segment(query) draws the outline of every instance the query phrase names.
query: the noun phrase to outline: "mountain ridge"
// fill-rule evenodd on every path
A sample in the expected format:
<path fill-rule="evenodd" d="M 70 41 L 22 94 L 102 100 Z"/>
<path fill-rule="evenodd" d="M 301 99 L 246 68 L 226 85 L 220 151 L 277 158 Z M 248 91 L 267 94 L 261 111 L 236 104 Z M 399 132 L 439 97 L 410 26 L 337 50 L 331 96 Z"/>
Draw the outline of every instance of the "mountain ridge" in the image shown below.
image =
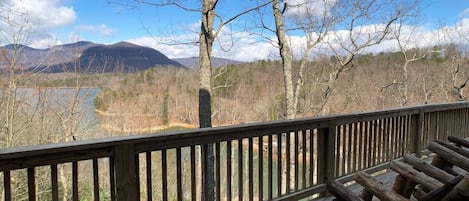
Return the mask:
<path fill-rule="evenodd" d="M 180 63 L 186 67 L 191 69 L 195 69 L 198 68 L 199 64 L 199 58 L 197 57 L 187 57 L 183 58 L 172 58 L 172 60 L 174 60 Z M 212 57 L 212 66 L 215 67 L 222 67 L 227 65 L 240 64 L 244 62 L 234 60 L 216 57 Z"/>
<path fill-rule="evenodd" d="M 56 73 L 74 71 L 78 70 L 81 72 L 133 72 L 159 66 L 166 66 L 183 67 L 195 70 L 198 66 L 198 57 L 176 58 L 169 58 L 164 54 L 153 48 L 142 46 L 124 41 L 108 45 L 96 43 L 89 41 L 77 41 L 77 42 L 52 46 L 47 48 L 39 49 L 19 44 L 10 44 L 0 47 L 0 50 L 5 50 L 10 53 L 13 50 L 19 50 L 21 56 L 20 60 L 23 61 L 19 64 L 23 68 L 33 72 Z M 220 67 L 232 64 L 238 64 L 243 62 L 228 59 L 212 57 L 212 65 L 215 67 Z"/>

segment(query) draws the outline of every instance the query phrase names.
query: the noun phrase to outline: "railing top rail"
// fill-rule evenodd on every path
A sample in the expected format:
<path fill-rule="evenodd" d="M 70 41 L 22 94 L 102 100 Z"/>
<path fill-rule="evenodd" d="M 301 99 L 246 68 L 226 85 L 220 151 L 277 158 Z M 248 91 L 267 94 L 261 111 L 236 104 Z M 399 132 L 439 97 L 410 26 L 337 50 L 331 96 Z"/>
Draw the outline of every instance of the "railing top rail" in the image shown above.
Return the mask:
<path fill-rule="evenodd" d="M 124 144 L 153 144 L 152 146 L 160 145 L 167 148 L 185 145 L 196 145 L 216 142 L 275 133 L 281 133 L 314 128 L 326 128 L 330 121 L 342 123 L 361 121 L 365 121 L 376 117 L 385 118 L 403 115 L 408 115 L 417 114 L 422 111 L 425 112 L 430 112 L 465 108 L 469 108 L 469 101 L 460 102 L 412 106 L 382 110 L 339 115 L 333 115 L 317 117 L 256 123 L 212 128 L 206 128 L 169 132 L 161 134 L 153 134 L 122 136 L 99 139 L 94 139 L 62 143 L 10 148 L 0 150 L 0 160 L 3 160 L 15 158 L 32 157 L 43 155 L 51 155 L 59 153 L 70 153 L 83 150 L 96 149 L 107 149 Z M 143 151 L 144 148 L 142 148 L 136 151 Z"/>

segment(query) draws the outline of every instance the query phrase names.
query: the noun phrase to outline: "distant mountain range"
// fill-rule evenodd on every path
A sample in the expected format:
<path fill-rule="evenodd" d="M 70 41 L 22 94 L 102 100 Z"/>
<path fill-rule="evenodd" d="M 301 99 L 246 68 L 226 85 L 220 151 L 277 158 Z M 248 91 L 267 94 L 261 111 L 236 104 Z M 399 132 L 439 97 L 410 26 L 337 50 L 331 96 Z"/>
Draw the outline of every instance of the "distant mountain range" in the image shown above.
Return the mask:
<path fill-rule="evenodd" d="M 149 69 L 147 68 L 166 66 L 194 68 L 198 65 L 198 57 L 171 59 L 155 49 L 141 46 L 126 42 L 121 42 L 110 45 L 104 45 L 86 41 L 79 41 L 79 42 L 54 46 L 46 49 L 36 49 L 28 46 L 12 44 L 0 47 L 0 51 L 11 57 L 16 54 L 19 57 L 20 65 L 29 71 L 50 73 L 71 72 L 76 72 L 76 71 L 89 73 L 112 72 L 134 72 Z M 231 64 L 236 64 L 242 62 L 219 58 L 213 58 L 213 63 L 215 67 Z M 8 65 L 7 62 L 2 63 L 0 60 L 0 69 Z"/>
<path fill-rule="evenodd" d="M 174 61 L 176 61 L 181 64 L 188 68 L 194 69 L 198 67 L 199 65 L 199 58 L 197 57 L 190 57 L 188 58 L 173 58 Z M 232 60 L 222 58 L 212 57 L 212 66 L 215 67 L 220 67 L 232 64 L 239 64 L 243 62 Z"/>

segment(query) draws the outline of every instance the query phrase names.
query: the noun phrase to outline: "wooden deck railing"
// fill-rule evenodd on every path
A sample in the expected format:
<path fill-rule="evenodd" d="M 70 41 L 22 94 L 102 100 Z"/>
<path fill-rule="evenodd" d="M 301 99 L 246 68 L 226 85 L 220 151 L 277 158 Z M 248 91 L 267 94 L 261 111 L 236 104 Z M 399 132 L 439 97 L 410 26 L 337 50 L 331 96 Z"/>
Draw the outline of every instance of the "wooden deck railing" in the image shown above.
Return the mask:
<path fill-rule="evenodd" d="M 203 200 L 202 169 L 204 162 L 200 150 L 203 145 L 213 144 L 215 148 L 215 184 L 216 200 L 295 200 L 317 194 L 325 191 L 324 182 L 329 179 L 341 177 L 346 181 L 354 172 L 365 169 L 369 172 L 374 172 L 384 169 L 386 162 L 401 157 L 404 153 L 419 152 L 431 141 L 438 139 L 443 141 L 449 135 L 465 137 L 469 136 L 469 102 L 453 103 L 408 107 L 371 112 L 261 123 L 205 129 L 200 129 L 162 134 L 140 135 L 81 141 L 0 150 L 0 171 L 2 172 L 3 182 L 0 189 L 4 200 L 17 200 L 18 195 L 30 200 L 117 200 L 121 201 L 140 200 Z"/>

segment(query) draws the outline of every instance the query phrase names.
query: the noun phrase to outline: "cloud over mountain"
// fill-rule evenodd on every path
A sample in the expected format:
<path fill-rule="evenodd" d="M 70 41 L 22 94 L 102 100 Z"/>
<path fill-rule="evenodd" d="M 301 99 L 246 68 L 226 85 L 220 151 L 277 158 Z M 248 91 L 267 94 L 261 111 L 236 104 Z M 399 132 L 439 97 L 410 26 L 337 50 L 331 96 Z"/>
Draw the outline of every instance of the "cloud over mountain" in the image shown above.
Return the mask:
<path fill-rule="evenodd" d="M 6 0 L 0 4 L 1 16 L 8 20 L 2 20 L 2 29 L 12 28 L 6 25 L 11 24 L 19 26 L 24 26 L 35 31 L 43 31 L 43 30 L 55 28 L 71 24 L 75 22 L 77 16 L 72 6 L 68 6 L 63 3 L 63 1 L 57 0 Z"/>

